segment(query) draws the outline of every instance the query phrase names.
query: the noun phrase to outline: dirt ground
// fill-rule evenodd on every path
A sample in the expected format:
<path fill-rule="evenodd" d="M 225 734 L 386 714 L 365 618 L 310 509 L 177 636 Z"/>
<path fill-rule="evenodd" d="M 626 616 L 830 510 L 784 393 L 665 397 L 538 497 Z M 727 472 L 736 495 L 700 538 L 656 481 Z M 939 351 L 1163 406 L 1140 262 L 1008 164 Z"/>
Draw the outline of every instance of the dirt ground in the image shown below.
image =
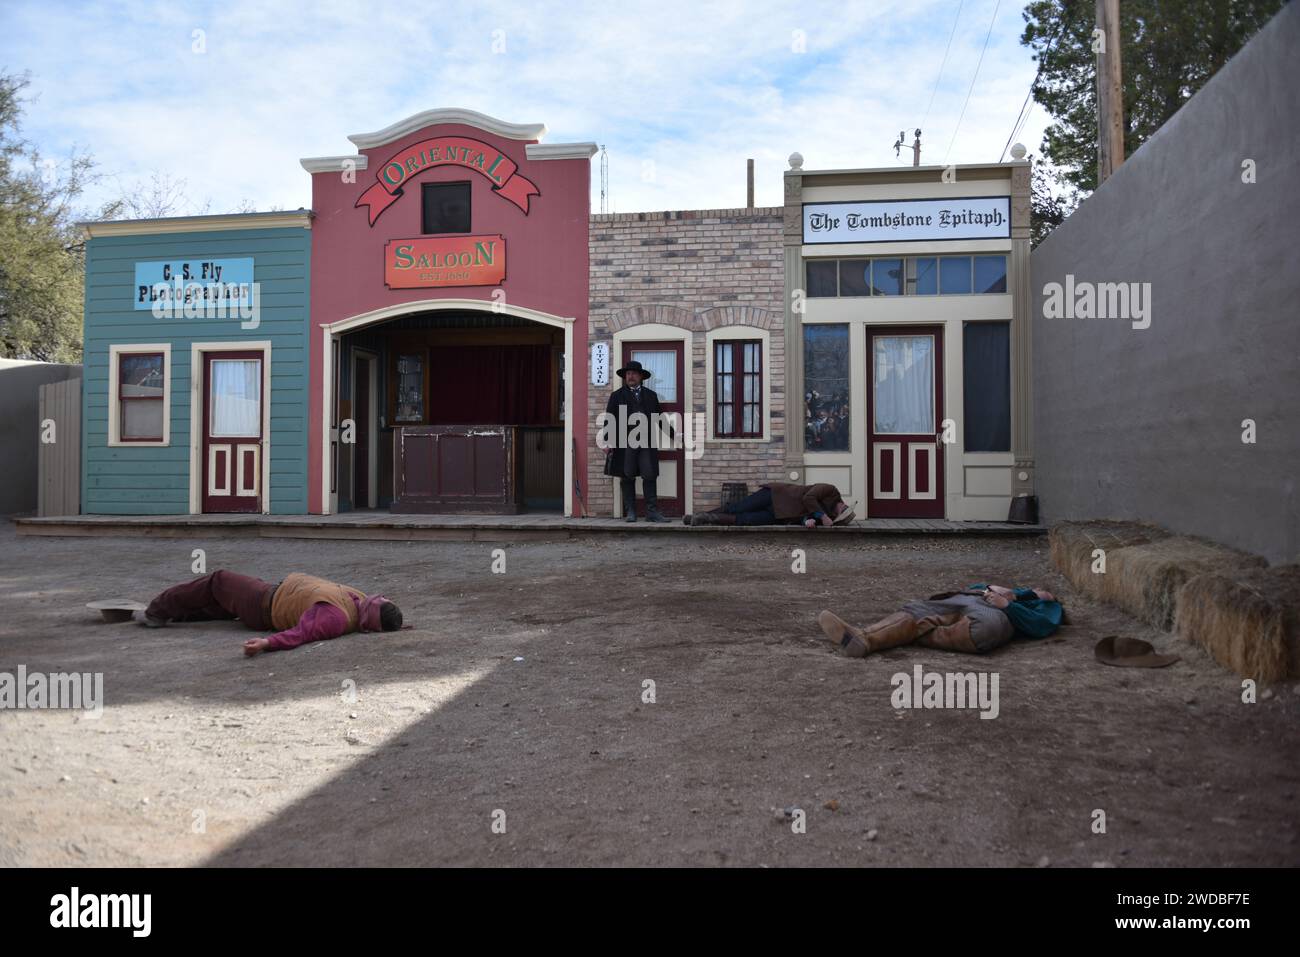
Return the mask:
<path fill-rule="evenodd" d="M 493 544 L 22 538 L 0 524 L 0 671 L 103 672 L 105 707 L 100 719 L 68 711 L 0 711 L 0 865 L 795 865 L 1198 866 L 1299 864 L 1300 694 L 1292 684 L 1270 688 L 1256 705 L 1241 703 L 1241 681 L 1196 649 L 1074 594 L 1046 561 L 1046 539 L 800 537 L 808 572 L 793 574 L 790 537 L 770 542 L 690 535 L 506 546 L 506 573 L 491 573 Z M 189 575 L 192 548 L 205 548 L 208 571 L 227 567 L 276 581 L 291 569 L 318 573 L 397 600 L 415 630 L 354 636 L 246 660 L 239 650 L 248 633 L 235 622 L 175 625 L 163 630 L 100 623 L 83 603 L 101 597 L 148 597 Z M 1064 597 L 1072 623 L 1048 641 L 1015 643 L 985 658 L 906 648 L 858 661 L 838 657 L 813 623 L 820 608 L 871 621 L 908 599 L 975 581 L 1045 585 Z M 919 665 L 928 670 L 999 673 L 1000 716 L 983 721 L 974 710 L 895 710 L 890 677 Z M 1117 669 L 1094 662 L 1092 645 L 1108 633 L 1145 637 L 1183 657 L 1167 670 Z M 1105 833 L 1094 833 L 1095 809 L 1105 811 Z"/>

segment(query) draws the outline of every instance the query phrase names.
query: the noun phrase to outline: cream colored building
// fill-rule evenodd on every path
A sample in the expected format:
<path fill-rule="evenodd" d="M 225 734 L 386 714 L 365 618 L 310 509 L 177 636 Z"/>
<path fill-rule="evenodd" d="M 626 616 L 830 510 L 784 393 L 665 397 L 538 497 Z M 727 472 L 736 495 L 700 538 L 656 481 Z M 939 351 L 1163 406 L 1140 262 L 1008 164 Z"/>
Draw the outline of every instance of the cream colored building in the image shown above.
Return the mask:
<path fill-rule="evenodd" d="M 790 481 L 835 483 L 863 517 L 943 518 L 957 520 L 1006 520 L 1012 497 L 1034 493 L 1030 395 L 1030 169 L 1027 161 L 980 165 L 806 171 L 796 153 L 785 176 L 784 255 L 788 414 L 785 466 Z"/>

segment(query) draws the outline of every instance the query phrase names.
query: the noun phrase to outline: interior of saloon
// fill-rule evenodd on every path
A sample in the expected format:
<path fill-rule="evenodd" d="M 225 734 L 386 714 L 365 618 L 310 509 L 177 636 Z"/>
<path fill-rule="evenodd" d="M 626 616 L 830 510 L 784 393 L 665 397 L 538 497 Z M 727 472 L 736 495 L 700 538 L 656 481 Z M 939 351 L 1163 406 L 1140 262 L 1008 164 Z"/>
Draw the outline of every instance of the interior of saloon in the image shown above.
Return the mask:
<path fill-rule="evenodd" d="M 335 416 L 330 432 L 331 494 L 338 512 L 366 509 L 429 513 L 456 512 L 513 514 L 562 511 L 564 494 L 564 330 L 485 310 L 412 314 L 343 334 L 333 341 Z"/>

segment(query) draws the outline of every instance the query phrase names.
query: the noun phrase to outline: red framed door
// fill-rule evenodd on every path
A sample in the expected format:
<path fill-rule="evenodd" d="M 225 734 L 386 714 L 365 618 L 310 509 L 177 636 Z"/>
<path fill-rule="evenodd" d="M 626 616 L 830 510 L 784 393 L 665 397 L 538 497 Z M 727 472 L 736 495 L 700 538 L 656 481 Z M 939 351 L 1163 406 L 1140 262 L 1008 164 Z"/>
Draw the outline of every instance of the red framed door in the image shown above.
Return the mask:
<path fill-rule="evenodd" d="M 684 368 L 684 343 L 680 341 L 624 341 L 620 368 L 633 360 L 639 361 L 652 376 L 645 384 L 659 396 L 661 413 L 677 413 L 678 426 L 672 433 L 679 447 L 674 449 L 661 448 L 659 452 L 659 478 L 656 486 L 660 511 L 666 516 L 682 516 L 685 512 L 685 455 L 679 439 L 686 408 Z M 638 511 L 644 515 L 644 499 L 638 494 Z"/>
<path fill-rule="evenodd" d="M 262 507 L 263 401 L 263 372 L 264 356 L 261 351 L 204 353 L 204 403 L 202 452 L 203 474 L 203 513 L 260 512 Z"/>
<path fill-rule="evenodd" d="M 943 330 L 941 326 L 867 327 L 867 355 L 872 373 L 868 385 L 868 517 L 944 518 L 942 418 Z"/>

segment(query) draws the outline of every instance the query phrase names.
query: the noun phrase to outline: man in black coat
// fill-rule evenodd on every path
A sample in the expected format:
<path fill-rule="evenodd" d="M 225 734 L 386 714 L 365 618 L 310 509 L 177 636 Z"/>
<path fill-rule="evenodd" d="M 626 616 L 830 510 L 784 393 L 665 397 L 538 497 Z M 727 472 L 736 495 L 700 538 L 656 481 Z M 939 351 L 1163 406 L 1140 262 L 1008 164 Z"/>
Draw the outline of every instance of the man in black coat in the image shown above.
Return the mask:
<path fill-rule="evenodd" d="M 614 417 L 615 447 L 606 450 L 607 456 L 614 455 L 615 473 L 620 475 L 625 522 L 636 522 L 636 477 L 642 478 L 647 520 L 653 522 L 668 522 L 657 507 L 658 455 L 654 433 L 660 406 L 657 394 L 642 383 L 652 376 L 635 359 L 617 371 L 624 384 L 610 395 L 605 412 Z M 626 411 L 620 415 L 620 407 L 625 407 Z"/>

